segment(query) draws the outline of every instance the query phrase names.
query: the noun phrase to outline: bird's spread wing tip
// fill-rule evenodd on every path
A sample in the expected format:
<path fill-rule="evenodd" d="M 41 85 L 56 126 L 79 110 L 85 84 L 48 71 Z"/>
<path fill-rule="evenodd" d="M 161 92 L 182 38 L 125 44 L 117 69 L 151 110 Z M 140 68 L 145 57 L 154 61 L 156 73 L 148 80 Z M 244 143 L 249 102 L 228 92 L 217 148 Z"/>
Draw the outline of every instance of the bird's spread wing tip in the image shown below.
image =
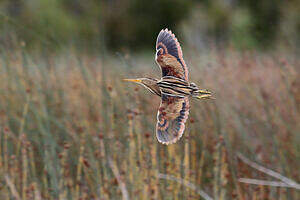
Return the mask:
<path fill-rule="evenodd" d="M 162 76 L 166 76 L 169 75 L 186 80 L 188 80 L 188 69 L 183 58 L 183 56 L 181 46 L 176 37 L 172 32 L 172 31 L 167 28 L 161 30 L 157 38 L 156 45 L 156 61 L 160 66 L 162 70 Z"/>

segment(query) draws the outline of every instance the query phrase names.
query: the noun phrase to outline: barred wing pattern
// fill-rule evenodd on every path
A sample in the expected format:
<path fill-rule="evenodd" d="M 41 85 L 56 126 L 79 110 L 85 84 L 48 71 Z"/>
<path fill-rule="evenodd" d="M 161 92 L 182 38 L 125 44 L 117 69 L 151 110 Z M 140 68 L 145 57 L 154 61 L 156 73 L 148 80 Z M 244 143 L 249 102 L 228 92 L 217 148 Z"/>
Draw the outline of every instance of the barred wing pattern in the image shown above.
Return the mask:
<path fill-rule="evenodd" d="M 184 60 L 183 61 L 183 56 L 181 47 L 177 39 L 173 33 L 167 29 L 163 30 L 161 30 L 158 36 L 156 44 L 156 54 L 155 59 L 158 64 L 161 68 L 162 74 L 162 76 L 172 76 L 188 81 L 188 70 Z"/>
<path fill-rule="evenodd" d="M 185 123 L 188 117 L 189 113 L 189 101 L 188 97 L 175 97 L 163 94 L 162 93 L 162 98 L 157 117 L 156 134 L 158 141 L 164 144 L 170 144 L 174 143 L 179 140 L 182 136 L 185 128 Z"/>

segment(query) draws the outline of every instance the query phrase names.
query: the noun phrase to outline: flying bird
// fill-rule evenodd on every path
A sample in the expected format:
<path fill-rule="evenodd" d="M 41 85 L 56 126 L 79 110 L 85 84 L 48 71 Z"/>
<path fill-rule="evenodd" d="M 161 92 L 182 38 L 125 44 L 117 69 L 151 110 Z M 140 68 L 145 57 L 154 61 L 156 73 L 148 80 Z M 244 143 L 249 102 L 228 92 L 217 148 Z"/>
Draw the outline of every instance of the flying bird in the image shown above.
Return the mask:
<path fill-rule="evenodd" d="M 180 44 L 174 34 L 169 29 L 162 29 L 157 38 L 155 60 L 158 65 L 161 69 L 162 75 L 161 79 L 148 78 L 128 79 L 123 80 L 138 83 L 142 85 L 152 93 L 161 97 L 161 103 L 157 113 L 156 136 L 159 142 L 166 145 L 175 143 L 182 137 L 185 127 L 185 123 L 188 117 L 190 108 L 189 103 L 189 98 L 193 97 L 199 99 L 212 97 L 211 92 L 204 90 L 200 90 L 195 83 L 190 83 L 188 79 L 188 69 L 183 58 L 182 50 Z"/>

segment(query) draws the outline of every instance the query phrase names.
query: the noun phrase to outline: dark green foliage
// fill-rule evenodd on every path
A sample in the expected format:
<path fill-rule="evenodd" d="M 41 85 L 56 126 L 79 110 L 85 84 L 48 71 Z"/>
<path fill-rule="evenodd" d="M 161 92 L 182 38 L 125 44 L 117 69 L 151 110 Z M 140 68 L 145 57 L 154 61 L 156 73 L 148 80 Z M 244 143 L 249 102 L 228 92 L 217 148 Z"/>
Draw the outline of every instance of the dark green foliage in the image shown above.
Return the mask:
<path fill-rule="evenodd" d="M 277 31 L 279 26 L 281 14 L 280 12 L 280 8 L 284 2 L 283 1 L 275 0 L 268 0 L 262 1 L 256 0 L 252 1 L 246 0 L 242 0 L 241 2 L 242 6 L 247 7 L 251 15 L 253 20 L 252 25 L 250 30 L 253 34 L 253 36 L 258 42 L 262 47 L 266 45 L 271 45 L 272 41 L 274 41 L 275 37 L 278 35 L 279 31 Z"/>
<path fill-rule="evenodd" d="M 142 1 L 134 0 L 132 5 L 130 8 L 130 15 L 133 21 L 135 21 L 136 25 L 134 28 L 136 35 L 133 35 L 131 40 L 134 41 L 134 40 L 141 41 L 137 45 L 141 46 L 145 45 L 148 47 L 153 48 L 154 43 L 153 38 L 157 38 L 156 37 L 159 31 L 163 28 L 168 28 L 174 30 L 178 24 L 183 18 L 187 17 L 189 12 L 191 8 L 191 4 L 187 1 L 175 0 L 176 1 L 170 0 L 162 0 L 164 1 L 157 0 L 151 1 L 146 4 Z M 145 23 L 147 21 L 150 23 Z"/>
<path fill-rule="evenodd" d="M 243 48 L 268 48 L 273 47 L 279 43 L 287 43 L 291 45 L 299 44 L 299 32 L 300 4 L 295 1 L 265 0 L 267 1 L 251 0 L 229 1 L 198 1 L 164 0 L 143 1 L 137 0 L 104 0 L 100 1 L 94 0 L 33 0 L 29 1 L 15 0 L 2 0 L 0 4 L 0 29 L 1 33 L 0 40 L 6 45 L 12 45 L 9 43 L 19 43 L 24 40 L 27 47 L 45 46 L 53 48 L 62 47 L 72 44 L 79 49 L 107 49 L 116 51 L 129 49 L 135 51 L 143 48 L 152 49 L 157 35 L 160 30 L 167 27 L 177 33 L 180 38 L 184 38 L 181 34 L 186 33 L 186 29 L 201 38 L 207 43 L 207 39 L 212 40 L 221 45 L 231 44 Z"/>

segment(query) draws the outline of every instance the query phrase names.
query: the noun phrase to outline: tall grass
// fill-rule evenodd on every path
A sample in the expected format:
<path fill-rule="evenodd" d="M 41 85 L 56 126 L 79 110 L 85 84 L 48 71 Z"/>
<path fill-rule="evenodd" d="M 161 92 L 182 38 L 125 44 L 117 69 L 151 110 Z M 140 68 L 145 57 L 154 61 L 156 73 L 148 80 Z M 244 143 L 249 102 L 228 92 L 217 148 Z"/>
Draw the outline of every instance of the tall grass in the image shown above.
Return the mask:
<path fill-rule="evenodd" d="M 250 168 L 235 157 L 237 151 L 249 158 L 298 182 L 299 180 L 300 84 L 299 68 L 300 60 L 295 56 L 282 53 L 259 54 L 255 52 L 241 53 L 230 50 L 223 52 L 212 51 L 206 54 L 194 53 L 187 54 L 186 59 L 191 69 L 191 80 L 214 92 L 216 100 L 192 101 L 190 115 L 183 138 L 177 144 L 166 146 L 158 143 L 155 137 L 156 112 L 160 99 L 138 86 L 122 82 L 121 79 L 127 77 L 150 76 L 160 71 L 153 66 L 150 58 L 146 56 L 132 57 L 128 55 L 121 59 L 114 57 L 106 57 L 68 53 L 59 55 L 42 53 L 38 55 L 29 55 L 22 50 L 13 52 L 1 50 L 0 60 L 0 199 L 157 199 L 199 199 L 203 191 L 214 199 L 299 199 L 299 192 L 293 189 L 248 185 L 238 181 L 238 177 L 243 177 L 270 180 L 265 175 Z"/>

